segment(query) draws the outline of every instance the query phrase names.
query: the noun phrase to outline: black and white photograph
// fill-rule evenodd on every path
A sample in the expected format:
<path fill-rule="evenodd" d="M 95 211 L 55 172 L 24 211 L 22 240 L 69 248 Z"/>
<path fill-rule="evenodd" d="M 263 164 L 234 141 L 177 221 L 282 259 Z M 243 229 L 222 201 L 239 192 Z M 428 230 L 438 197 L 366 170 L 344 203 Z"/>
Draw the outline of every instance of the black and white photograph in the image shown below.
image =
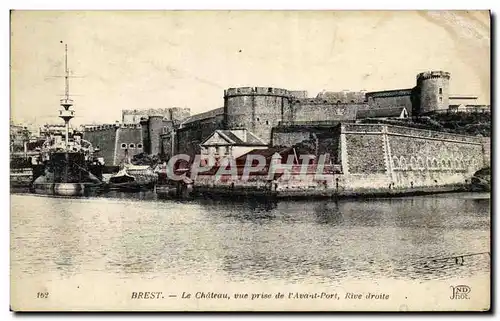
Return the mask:
<path fill-rule="evenodd" d="M 10 11 L 10 307 L 12 311 L 316 311 L 347 312 L 386 311 L 489 311 L 492 266 L 491 233 L 491 12 L 487 10 L 406 11 L 304 10 L 14 10 Z"/>

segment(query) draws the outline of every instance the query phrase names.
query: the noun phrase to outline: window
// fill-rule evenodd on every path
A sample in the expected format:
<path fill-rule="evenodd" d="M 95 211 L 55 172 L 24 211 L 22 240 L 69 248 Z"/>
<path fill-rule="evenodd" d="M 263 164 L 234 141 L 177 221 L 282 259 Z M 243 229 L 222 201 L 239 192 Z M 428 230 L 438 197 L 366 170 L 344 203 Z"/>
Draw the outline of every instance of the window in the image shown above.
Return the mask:
<path fill-rule="evenodd" d="M 439 97 L 439 102 L 442 102 L 442 97 Z"/>
<path fill-rule="evenodd" d="M 129 148 L 133 149 L 134 147 L 135 149 L 135 144 L 134 143 L 130 143 L 129 146 Z"/>
<path fill-rule="evenodd" d="M 122 149 L 126 149 L 127 148 L 127 144 L 123 143 L 122 142 L 121 147 Z"/>
<path fill-rule="evenodd" d="M 260 121 L 259 117 L 257 117 L 257 121 Z"/>
<path fill-rule="evenodd" d="M 266 125 L 269 125 L 269 121 L 267 119 L 266 121 Z"/>
<path fill-rule="evenodd" d="M 272 87 L 268 88 L 268 93 L 272 93 L 272 88 L 270 88 Z"/>
<path fill-rule="evenodd" d="M 439 88 L 439 94 L 442 94 L 442 88 Z"/>
<path fill-rule="evenodd" d="M 137 143 L 137 148 L 140 148 L 138 149 L 143 148 L 143 146 L 140 142 L 138 145 Z"/>

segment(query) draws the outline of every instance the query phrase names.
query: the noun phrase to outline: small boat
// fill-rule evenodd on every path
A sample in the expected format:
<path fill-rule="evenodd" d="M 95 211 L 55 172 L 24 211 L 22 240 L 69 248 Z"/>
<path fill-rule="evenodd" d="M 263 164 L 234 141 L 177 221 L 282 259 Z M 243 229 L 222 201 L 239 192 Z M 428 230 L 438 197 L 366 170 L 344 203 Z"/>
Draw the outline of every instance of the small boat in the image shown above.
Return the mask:
<path fill-rule="evenodd" d="M 110 189 L 127 190 L 133 191 L 137 190 L 148 189 L 153 189 L 158 180 L 158 175 L 153 171 L 151 167 L 146 165 L 142 165 L 124 164 L 117 174 L 110 176 L 108 184 Z"/>

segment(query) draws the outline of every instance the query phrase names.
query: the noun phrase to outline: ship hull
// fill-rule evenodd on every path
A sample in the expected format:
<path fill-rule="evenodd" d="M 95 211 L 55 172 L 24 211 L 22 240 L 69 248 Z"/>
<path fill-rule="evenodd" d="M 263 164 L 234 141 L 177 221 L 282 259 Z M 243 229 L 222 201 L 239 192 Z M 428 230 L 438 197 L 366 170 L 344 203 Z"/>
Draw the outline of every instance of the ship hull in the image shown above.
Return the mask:
<path fill-rule="evenodd" d="M 87 183 L 34 183 L 32 187 L 32 191 L 37 194 L 47 195 L 64 196 L 88 196 L 102 191 L 106 188 L 104 184 Z"/>

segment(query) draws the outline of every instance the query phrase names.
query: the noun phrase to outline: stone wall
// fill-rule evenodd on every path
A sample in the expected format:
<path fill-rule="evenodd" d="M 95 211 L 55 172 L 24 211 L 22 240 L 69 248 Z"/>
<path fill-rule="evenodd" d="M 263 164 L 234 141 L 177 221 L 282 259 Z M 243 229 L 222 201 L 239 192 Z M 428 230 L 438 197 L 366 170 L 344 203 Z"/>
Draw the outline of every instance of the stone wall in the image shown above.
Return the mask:
<path fill-rule="evenodd" d="M 384 138 L 382 134 L 369 134 L 352 132 L 352 133 L 345 133 L 346 140 L 347 158 L 347 166 L 349 173 L 358 174 L 381 173 L 386 172 L 386 168 L 384 150 Z"/>
<path fill-rule="evenodd" d="M 342 124 L 341 141 L 342 154 L 346 158 L 343 164 L 344 174 L 355 175 L 385 174 L 384 184 L 388 182 L 399 188 L 409 188 L 421 186 L 439 186 L 455 184 L 462 184 L 476 171 L 485 166 L 483 150 L 483 141 L 482 137 L 467 136 L 389 125 L 372 124 L 368 125 L 360 124 Z"/>
<path fill-rule="evenodd" d="M 122 126 L 116 130 L 117 136 L 117 141 L 115 154 L 114 161 L 113 165 L 118 165 L 123 162 L 126 158 L 127 153 L 131 160 L 135 154 L 136 155 L 143 152 L 142 133 L 140 126 Z"/>
<path fill-rule="evenodd" d="M 371 92 L 366 94 L 367 103 L 370 107 L 370 109 L 381 108 L 401 107 L 405 107 L 411 117 L 413 108 L 414 100 L 412 89 L 403 89 L 405 90 L 400 90 L 377 92 Z"/>
<path fill-rule="evenodd" d="M 175 140 L 175 152 L 178 154 L 186 154 L 192 156 L 200 153 L 200 144 L 207 138 L 217 129 L 224 129 L 224 115 L 218 115 L 214 117 L 207 118 L 192 122 L 179 128 L 176 133 Z M 164 145 L 168 143 L 161 143 Z"/>
<path fill-rule="evenodd" d="M 87 140 L 92 144 L 94 148 L 98 147 L 100 150 L 98 154 L 99 156 L 103 157 L 106 165 L 113 165 L 114 159 L 116 139 L 116 133 L 117 127 L 114 125 L 106 125 L 102 126 L 98 126 L 96 129 L 89 130 L 85 130 L 83 134 L 83 139 Z"/>
<path fill-rule="evenodd" d="M 143 145 L 142 130 L 140 125 L 124 124 L 120 125 L 102 125 L 87 129 L 83 132 L 83 139 L 88 140 L 94 147 L 98 147 L 100 149 L 99 156 L 103 157 L 106 165 L 111 166 L 118 165 L 125 157 L 125 151 L 127 151 L 131 158 L 135 155 L 143 152 Z"/>
<path fill-rule="evenodd" d="M 224 93 L 224 110 L 225 122 L 227 129 L 245 128 L 253 133 L 266 143 L 270 142 L 272 128 L 277 125 L 283 118 L 283 110 L 287 109 L 291 98 L 290 94 L 286 89 L 267 87 L 241 87 L 239 88 L 229 88 Z"/>
<path fill-rule="evenodd" d="M 166 119 L 178 122 L 182 121 L 190 116 L 190 108 L 171 107 L 173 108 L 162 108 L 140 109 L 126 109 L 122 110 L 122 123 L 127 124 L 138 124 L 142 118 L 147 118 L 151 116 L 161 116 Z"/>
<path fill-rule="evenodd" d="M 491 167 L 491 141 L 490 137 L 483 137 L 482 140 L 483 150 L 484 162 L 484 166 L 487 167 L 487 166 Z"/>
<path fill-rule="evenodd" d="M 320 121 L 341 121 L 356 120 L 356 109 L 366 104 L 362 103 L 334 103 L 326 100 L 322 100 L 307 98 L 309 99 L 295 99 L 289 107 L 284 109 L 281 119 L 286 122 L 298 122 L 305 121 L 309 122 Z"/>

